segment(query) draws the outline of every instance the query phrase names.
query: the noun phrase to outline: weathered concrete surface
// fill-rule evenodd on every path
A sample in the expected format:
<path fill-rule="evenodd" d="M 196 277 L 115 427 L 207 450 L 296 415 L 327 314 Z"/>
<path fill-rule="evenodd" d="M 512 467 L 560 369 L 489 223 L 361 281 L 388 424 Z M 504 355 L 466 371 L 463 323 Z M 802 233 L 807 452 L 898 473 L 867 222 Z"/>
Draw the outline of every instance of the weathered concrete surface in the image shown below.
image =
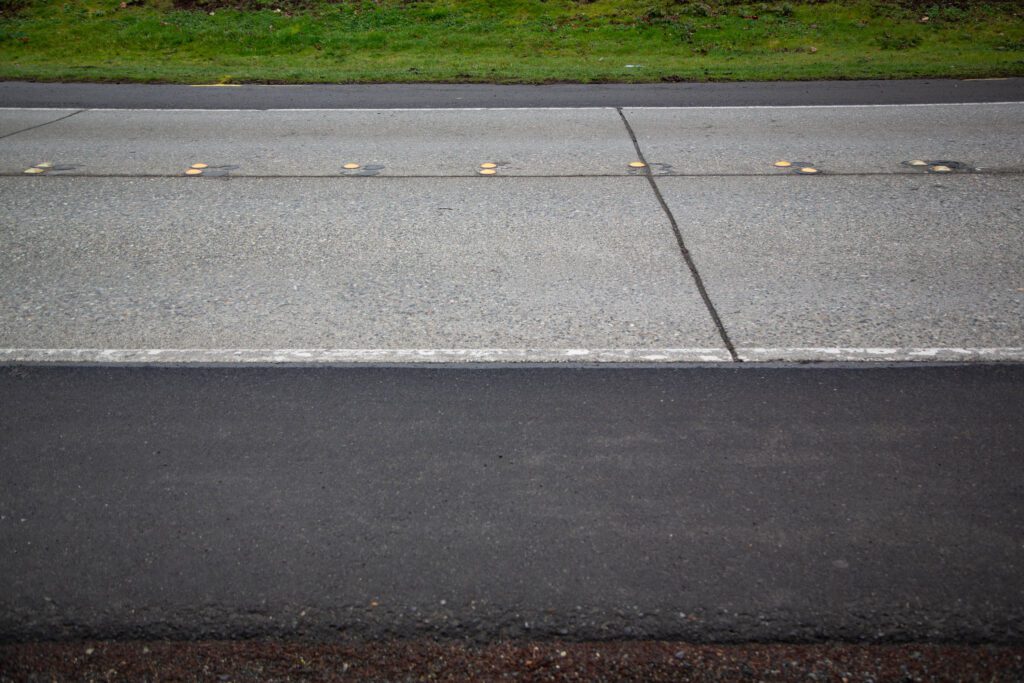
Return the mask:
<path fill-rule="evenodd" d="M 671 235 L 666 219 L 643 178 L 597 179 L 466 178 L 462 179 L 117 179 L 44 177 L 0 179 L 0 198 L 8 221 L 0 234 L 0 348 L 257 349 L 457 349 L 699 348 L 729 358 Z M 541 353 L 536 360 L 566 360 Z"/>
<path fill-rule="evenodd" d="M 725 327 L 742 356 L 752 360 L 835 359 L 834 347 L 891 348 L 889 355 L 907 360 L 936 359 L 935 354 L 912 355 L 911 349 L 948 349 L 937 357 L 970 357 L 969 348 L 1004 348 L 1006 358 L 1024 359 L 1024 177 L 959 176 L 873 177 L 661 178 L 656 181 L 676 217 Z"/>

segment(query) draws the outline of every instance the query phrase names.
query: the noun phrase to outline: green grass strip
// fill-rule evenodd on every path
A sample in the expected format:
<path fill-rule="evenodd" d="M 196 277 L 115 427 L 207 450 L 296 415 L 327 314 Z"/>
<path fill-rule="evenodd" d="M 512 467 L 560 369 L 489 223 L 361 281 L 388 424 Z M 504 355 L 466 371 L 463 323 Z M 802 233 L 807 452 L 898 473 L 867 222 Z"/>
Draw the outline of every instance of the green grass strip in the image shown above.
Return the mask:
<path fill-rule="evenodd" d="M 23 0 L 0 0 L 0 79 L 222 83 L 488 82 L 495 83 L 702 81 L 945 77 L 974 78 L 1024 75 L 1024 4 L 1017 2 L 870 0 L 847 2 L 793 1 L 737 4 L 729 0 L 698 2 L 659 0 L 345 0 Z"/>

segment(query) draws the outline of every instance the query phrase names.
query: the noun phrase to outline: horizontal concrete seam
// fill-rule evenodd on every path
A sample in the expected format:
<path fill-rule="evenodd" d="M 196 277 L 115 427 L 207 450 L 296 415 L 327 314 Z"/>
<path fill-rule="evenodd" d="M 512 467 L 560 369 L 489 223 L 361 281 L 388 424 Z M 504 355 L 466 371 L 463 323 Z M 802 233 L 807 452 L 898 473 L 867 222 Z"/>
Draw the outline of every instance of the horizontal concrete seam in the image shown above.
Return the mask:
<path fill-rule="evenodd" d="M 647 178 L 645 174 L 616 173 L 594 174 L 498 174 L 482 177 L 476 171 L 462 174 L 436 175 L 400 175 L 382 174 L 376 175 L 340 174 L 232 174 L 204 176 L 186 176 L 181 173 L 148 173 L 136 174 L 52 172 L 36 176 L 36 178 L 106 178 L 139 179 L 182 179 L 196 182 L 202 180 L 286 179 L 328 179 L 351 180 L 414 179 L 476 179 L 490 182 L 502 180 L 534 178 Z M 652 178 L 762 178 L 766 177 L 793 178 L 801 174 L 768 171 L 763 173 L 652 173 Z M 912 172 L 841 172 L 823 171 L 815 177 L 839 177 L 843 178 L 864 177 L 921 177 L 933 179 L 939 174 Z M 944 179 L 967 176 L 998 177 L 1014 177 L 1024 175 L 1024 169 L 1012 170 L 958 172 L 943 174 Z M 24 172 L 0 171 L 0 178 L 24 177 Z"/>
<path fill-rule="evenodd" d="M 370 175 L 348 174 L 305 174 L 301 175 L 279 174 L 258 175 L 254 174 L 232 174 L 200 176 L 187 176 L 181 173 L 151 174 L 81 173 L 53 172 L 35 177 L 62 178 L 165 179 L 179 179 L 197 182 L 204 180 L 286 179 L 326 179 L 349 180 L 416 179 L 471 179 L 489 182 L 519 178 L 619 178 L 642 177 L 628 174 L 565 174 L 555 175 L 527 174 L 481 176 L 476 170 L 471 173 L 443 175 Z M 0 172 L 0 177 L 22 177 L 24 172 Z"/>

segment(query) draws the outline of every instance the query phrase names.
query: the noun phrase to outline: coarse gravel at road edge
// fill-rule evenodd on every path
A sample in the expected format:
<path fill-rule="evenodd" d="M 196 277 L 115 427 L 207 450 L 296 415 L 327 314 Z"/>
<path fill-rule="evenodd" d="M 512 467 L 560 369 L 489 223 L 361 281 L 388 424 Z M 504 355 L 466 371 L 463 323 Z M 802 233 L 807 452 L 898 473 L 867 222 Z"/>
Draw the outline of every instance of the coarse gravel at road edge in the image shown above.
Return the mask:
<path fill-rule="evenodd" d="M 357 644 L 324 644 L 272 641 L 152 642 L 119 642 L 30 643 L 0 646 L 0 681 L 33 680 L 41 676 L 58 680 L 99 681 L 254 681 L 277 680 L 331 681 L 362 680 L 422 680 L 625 681 L 808 681 L 1016 681 L 1024 677 L 1024 648 L 925 644 L 879 645 L 823 644 L 789 644 L 695 645 L 662 641 L 548 642 L 502 642 L 480 645 L 459 641 L 393 641 Z"/>

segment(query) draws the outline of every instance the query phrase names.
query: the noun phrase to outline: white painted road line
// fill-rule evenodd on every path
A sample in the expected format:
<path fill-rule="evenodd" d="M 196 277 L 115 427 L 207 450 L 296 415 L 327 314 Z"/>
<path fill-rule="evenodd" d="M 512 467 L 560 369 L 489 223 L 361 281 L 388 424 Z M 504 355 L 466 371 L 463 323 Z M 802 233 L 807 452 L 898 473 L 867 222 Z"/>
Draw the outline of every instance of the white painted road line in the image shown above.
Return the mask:
<path fill-rule="evenodd" d="M 338 363 L 513 363 L 517 362 L 538 363 L 677 363 L 681 362 L 728 363 L 732 359 L 726 349 L 708 348 L 559 348 L 361 349 L 67 349 L 0 348 L 0 364 L 13 362 L 202 364 L 213 363 Z M 813 347 L 761 348 L 739 347 L 736 351 L 741 360 L 748 362 L 793 361 L 875 361 L 885 362 L 936 361 L 940 362 L 999 361 L 1024 362 L 1024 347 Z"/>
<path fill-rule="evenodd" d="M 470 362 L 498 363 L 503 362 L 727 362 L 732 358 L 724 348 L 654 348 L 646 349 L 572 348 L 503 349 L 499 348 L 457 349 L 428 348 L 410 349 L 73 349 L 0 348 L 0 362 L 81 362 L 104 363 L 407 363 Z"/>
<path fill-rule="evenodd" d="M 1024 101 L 1002 101 L 998 102 L 962 102 L 871 104 L 809 105 L 733 105 L 711 106 L 704 105 L 686 106 L 633 106 L 619 107 L 609 106 L 553 107 L 544 106 L 530 107 L 436 107 L 326 108 L 139 108 L 113 108 L 97 107 L 83 108 L 82 111 L 99 112 L 163 112 L 170 113 L 193 112 L 226 112 L 230 113 L 253 112 L 324 112 L 455 112 L 478 111 L 568 110 L 581 111 L 628 109 L 633 110 L 705 110 L 826 109 L 897 108 L 948 107 L 974 107 L 1022 105 Z M 70 109 L 66 107 L 0 107 L 0 111 L 44 111 L 56 109 Z"/>
<path fill-rule="evenodd" d="M 906 361 L 1024 361 L 1024 347 L 822 347 L 797 347 L 779 348 L 737 347 L 736 351 L 741 360 L 751 362 L 790 361 L 885 361 L 891 362 Z"/>

